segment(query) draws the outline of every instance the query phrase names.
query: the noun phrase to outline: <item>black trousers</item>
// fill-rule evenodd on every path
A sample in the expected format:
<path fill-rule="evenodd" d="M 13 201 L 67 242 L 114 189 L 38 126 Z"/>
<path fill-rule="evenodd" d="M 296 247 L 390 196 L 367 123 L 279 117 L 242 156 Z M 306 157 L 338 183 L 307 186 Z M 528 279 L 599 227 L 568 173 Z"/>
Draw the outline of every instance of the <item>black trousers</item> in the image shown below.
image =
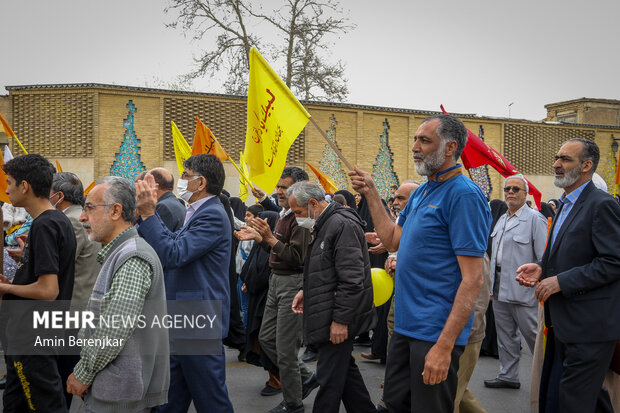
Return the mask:
<path fill-rule="evenodd" d="M 313 405 L 313 413 L 339 413 L 341 400 L 347 412 L 352 413 L 372 413 L 376 411 L 352 354 L 353 348 L 353 336 L 340 344 L 336 345 L 330 342 L 318 346 L 318 359 L 316 371 L 318 382 L 320 386 Z"/>
<path fill-rule="evenodd" d="M 569 413 L 579 412 L 586 413 L 612 413 L 613 410 L 608 392 L 602 385 L 613 355 L 616 341 L 592 343 L 563 343 L 556 337 L 548 335 L 547 348 L 543 368 L 539 406 L 546 412 L 552 413 L 556 412 Z"/>
<path fill-rule="evenodd" d="M 448 372 L 447 380 L 433 386 L 424 384 L 422 374 L 424 367 L 426 354 L 435 343 L 418 340 L 394 332 L 390 341 L 385 376 L 384 401 L 391 413 L 419 412 L 428 413 L 440 413 L 453 412 L 458 380 L 457 374 L 459 366 L 459 359 L 464 350 L 464 346 L 454 346 L 451 355 L 451 362 Z"/>
<path fill-rule="evenodd" d="M 7 356 L 5 358 L 7 370 L 7 382 L 3 397 L 4 413 L 22 413 L 32 411 L 51 413 L 66 413 L 67 409 L 64 392 L 64 387 L 58 369 L 56 356 Z"/>
<path fill-rule="evenodd" d="M 378 316 L 377 323 L 373 331 L 371 350 L 372 354 L 384 356 L 386 355 L 388 342 L 388 334 L 387 319 L 393 297 L 391 297 L 386 303 L 376 308 L 377 316 Z"/>

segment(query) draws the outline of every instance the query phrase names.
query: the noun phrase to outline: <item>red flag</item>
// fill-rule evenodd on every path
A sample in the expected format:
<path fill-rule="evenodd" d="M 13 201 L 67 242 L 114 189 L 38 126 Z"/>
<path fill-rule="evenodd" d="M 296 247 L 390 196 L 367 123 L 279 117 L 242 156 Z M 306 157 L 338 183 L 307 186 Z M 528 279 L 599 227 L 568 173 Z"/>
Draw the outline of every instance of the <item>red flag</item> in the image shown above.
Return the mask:
<path fill-rule="evenodd" d="M 461 155 L 461 157 L 464 167 L 467 169 L 475 168 L 484 165 L 490 165 L 500 173 L 504 177 L 515 175 L 520 173 L 507 159 L 498 152 L 483 141 L 471 131 L 467 128 L 468 136 L 467 143 Z M 542 194 L 530 181 L 526 179 L 529 187 L 529 192 L 533 197 L 538 208 L 540 211 Z M 448 114 L 442 104 L 441 109 L 444 114 Z"/>

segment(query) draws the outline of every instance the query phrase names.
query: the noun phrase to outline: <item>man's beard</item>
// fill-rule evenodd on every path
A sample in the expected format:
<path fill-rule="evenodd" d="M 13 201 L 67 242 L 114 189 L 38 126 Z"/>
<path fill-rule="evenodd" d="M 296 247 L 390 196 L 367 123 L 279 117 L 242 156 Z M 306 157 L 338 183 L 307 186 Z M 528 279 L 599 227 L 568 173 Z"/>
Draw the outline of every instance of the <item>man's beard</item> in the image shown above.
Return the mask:
<path fill-rule="evenodd" d="M 554 184 L 556 187 L 563 188 L 569 187 L 577 182 L 581 176 L 580 165 L 579 165 L 567 171 L 564 170 L 564 175 L 562 178 L 554 177 Z"/>
<path fill-rule="evenodd" d="M 438 171 L 445 161 L 445 150 L 447 143 L 441 139 L 439 148 L 433 153 L 425 157 L 420 154 L 414 154 L 414 159 L 420 159 L 421 162 L 414 162 L 415 169 L 418 174 L 422 176 L 430 176 L 434 174 Z"/>

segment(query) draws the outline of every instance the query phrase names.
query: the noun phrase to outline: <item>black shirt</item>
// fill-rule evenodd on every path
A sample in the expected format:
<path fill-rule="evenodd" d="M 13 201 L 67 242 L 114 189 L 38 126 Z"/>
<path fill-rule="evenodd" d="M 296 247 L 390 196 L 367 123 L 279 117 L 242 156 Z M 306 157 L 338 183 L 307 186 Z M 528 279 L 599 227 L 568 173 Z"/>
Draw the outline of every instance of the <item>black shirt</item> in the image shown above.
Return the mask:
<path fill-rule="evenodd" d="M 58 287 L 59 293 L 55 300 L 67 300 L 67 304 L 71 300 L 74 278 L 76 240 L 72 225 L 68 218 L 60 211 L 54 209 L 45 211 L 33 220 L 13 282 L 16 285 L 27 285 L 36 282 L 41 274 L 56 274 L 58 279 Z M 23 326 L 32 326 L 32 315 L 25 311 L 15 311 L 16 308 L 22 310 L 26 307 L 16 303 L 16 307 L 6 308 L 9 301 L 35 301 L 11 294 L 5 294 L 3 298 L 2 325 L 7 327 L 7 334 L 10 344 L 15 344 L 11 338 L 19 340 L 17 331 L 23 331 Z M 42 308 L 38 305 L 31 308 L 36 309 Z"/>

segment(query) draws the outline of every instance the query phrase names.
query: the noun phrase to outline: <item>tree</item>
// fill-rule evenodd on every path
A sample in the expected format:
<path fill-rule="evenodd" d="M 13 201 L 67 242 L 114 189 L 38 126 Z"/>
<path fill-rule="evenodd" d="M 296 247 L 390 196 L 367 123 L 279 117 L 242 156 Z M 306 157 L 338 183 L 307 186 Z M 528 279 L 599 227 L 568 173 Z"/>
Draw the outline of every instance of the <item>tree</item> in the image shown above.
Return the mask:
<path fill-rule="evenodd" d="M 328 63 L 330 36 L 343 34 L 353 27 L 343 15 L 337 0 L 285 0 L 280 8 L 266 12 L 259 6 L 253 6 L 250 0 L 171 0 L 166 12 L 177 14 L 176 19 L 169 27 L 178 28 L 191 35 L 194 40 L 201 40 L 207 35 L 215 38 L 215 47 L 195 59 L 196 69 L 183 77 L 188 81 L 207 75 L 212 76 L 221 72 L 228 73 L 224 86 L 226 93 L 237 94 L 246 94 L 249 69 L 249 51 L 253 46 L 269 57 L 274 67 L 283 66 L 283 80 L 294 93 L 304 100 L 320 100 L 343 101 L 348 93 L 342 61 Z M 269 43 L 250 28 L 259 28 L 264 32 L 274 28 L 280 41 L 276 43 Z"/>

